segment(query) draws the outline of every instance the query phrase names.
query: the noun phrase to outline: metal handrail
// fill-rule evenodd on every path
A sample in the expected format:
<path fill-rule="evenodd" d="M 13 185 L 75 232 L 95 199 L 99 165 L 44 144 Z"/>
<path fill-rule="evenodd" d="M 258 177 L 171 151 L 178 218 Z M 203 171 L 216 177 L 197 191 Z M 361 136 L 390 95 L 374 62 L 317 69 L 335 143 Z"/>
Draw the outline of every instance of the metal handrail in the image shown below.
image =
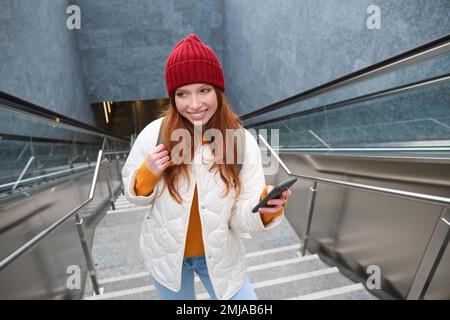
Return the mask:
<path fill-rule="evenodd" d="M 71 173 L 77 172 L 87 168 L 91 168 L 92 167 L 89 163 L 88 165 L 83 165 L 71 168 L 58 171 L 26 179 L 18 179 L 19 183 L 16 181 L 17 182 L 12 182 L 0 185 L 0 189 L 15 185 L 16 183 L 21 184 L 34 181 L 41 180 L 46 178 L 55 176 L 61 174 L 70 172 Z M 118 154 L 126 154 L 130 152 L 128 151 L 105 151 L 104 150 L 103 155 Z"/>
<path fill-rule="evenodd" d="M 21 246 L 5 258 L 1 260 L 0 265 L 0 271 L 2 270 L 12 262 L 27 251 L 46 236 L 74 214 L 77 212 L 93 199 L 93 193 L 95 190 L 98 174 L 99 169 L 101 164 L 102 154 L 103 150 L 99 150 L 95 170 L 94 175 L 92 180 L 90 189 L 89 198 L 66 214 L 51 225 L 45 229 Z"/>
<path fill-rule="evenodd" d="M 11 184 L 13 184 L 12 191 L 15 190 L 22 180 L 23 177 L 31 164 L 35 158 L 34 156 L 30 156 L 25 166 L 21 172 L 21 173 L 16 181 Z M 1 184 L 0 186 L 0 190 L 2 188 Z"/>
<path fill-rule="evenodd" d="M 254 127 L 290 119 L 299 117 L 319 112 L 327 111 L 358 103 L 377 99 L 391 95 L 418 89 L 419 88 L 435 85 L 442 82 L 444 83 L 450 81 L 450 74 L 445 74 L 440 76 L 423 80 L 416 82 L 372 93 L 359 96 L 325 105 L 320 106 L 278 117 L 253 123 L 247 125 L 247 127 Z M 296 104 L 297 101 L 291 102 Z"/>
<path fill-rule="evenodd" d="M 6 93 L 0 90 L 0 108 L 10 109 L 11 110 L 24 113 L 47 120 L 54 121 L 60 125 L 63 124 L 71 127 L 72 128 L 76 128 L 82 131 L 97 135 L 118 141 L 129 143 L 129 140 L 124 138 L 121 136 L 117 136 L 106 130 L 95 127 L 73 119 L 30 102 Z"/>
<path fill-rule="evenodd" d="M 431 195 L 388 188 L 374 186 L 331 179 L 323 178 L 316 177 L 292 173 L 289 175 L 296 177 L 305 179 L 313 181 L 322 182 L 328 184 L 335 185 L 347 188 L 370 191 L 375 193 L 386 194 L 400 198 L 404 198 L 414 200 L 420 202 L 438 205 L 443 205 L 445 206 L 450 205 L 450 198 Z"/>
<path fill-rule="evenodd" d="M 0 271 L 2 270 L 12 262 L 27 251 L 43 238 L 50 233 L 65 221 L 82 208 L 93 199 L 93 193 L 95 190 L 98 174 L 101 163 L 102 154 L 103 150 L 99 150 L 95 170 L 94 175 L 92 180 L 90 189 L 89 198 L 66 214 L 51 225 L 45 229 L 21 246 L 5 258 L 1 260 L 0 265 Z"/>
<path fill-rule="evenodd" d="M 352 73 L 303 92 L 255 111 L 246 114 L 240 117 L 243 121 L 290 105 L 339 88 L 345 86 L 382 74 L 419 61 L 443 54 L 450 51 L 450 34 L 443 37 L 403 53 Z"/>
<path fill-rule="evenodd" d="M 0 261 L 0 271 L 1 271 L 26 252 L 39 242 L 59 226 L 75 214 L 86 205 L 93 200 L 98 178 L 99 170 L 102 163 L 103 149 L 99 149 L 95 169 L 91 184 L 90 186 L 89 197 L 79 205 L 70 211 L 62 217 L 45 229 Z M 96 294 L 100 294 L 100 292 L 96 278 L 95 273 L 90 271 L 91 279 L 92 279 L 94 287 Z M 76 214 L 77 225 L 80 228 L 82 224 L 82 220 Z M 109 151 L 108 154 L 114 154 L 115 152 Z M 89 264 L 93 265 L 92 261 L 88 261 L 88 265 Z M 84 232 L 79 230 L 80 234 Z"/>
<path fill-rule="evenodd" d="M 71 173 L 77 172 L 78 171 L 82 171 L 82 169 L 91 168 L 92 166 L 88 164 L 89 165 L 84 165 L 68 169 L 61 170 L 59 171 L 46 174 L 30 178 L 19 180 L 16 182 L 12 182 L 0 185 L 0 189 L 11 186 L 17 184 L 15 183 L 22 184 L 27 182 L 31 182 L 41 180 L 46 178 L 55 176 L 61 174 L 70 172 Z"/>
<path fill-rule="evenodd" d="M 389 188 L 380 187 L 369 185 L 338 180 L 298 174 L 291 172 L 278 155 L 261 134 L 259 138 L 265 145 L 279 162 L 289 177 L 290 176 L 301 178 L 313 181 L 313 186 L 310 187 L 311 195 L 308 206 L 305 232 L 301 236 L 301 241 L 302 245 L 300 251 L 302 256 L 306 255 L 307 244 L 309 240 L 309 236 L 318 190 L 317 186 L 318 182 L 329 184 L 340 187 L 368 191 L 425 203 L 444 206 L 445 210 L 450 212 L 450 198 Z M 424 277 L 416 274 L 413 283 L 414 290 L 408 294 L 408 299 L 415 298 L 422 299 L 430 283 L 433 278 L 439 264 L 450 241 L 450 222 L 445 217 L 441 217 L 439 221 L 443 223 L 445 227 L 447 227 L 445 231 L 439 230 L 433 232 L 432 237 L 441 239 L 438 249 L 427 251 L 431 257 L 432 262 L 431 267 L 422 261 L 419 269 L 423 269 Z"/>
<path fill-rule="evenodd" d="M 111 154 L 126 154 L 130 152 L 128 151 L 106 151 L 102 154 L 106 155 Z"/>
<path fill-rule="evenodd" d="M 296 174 L 291 172 L 278 155 L 265 139 L 262 135 L 258 135 L 260 139 L 270 151 L 277 159 L 285 170 L 288 175 L 291 176 L 302 178 L 313 181 L 321 182 L 348 188 L 364 190 L 373 192 L 378 193 L 387 194 L 398 197 L 403 198 L 412 199 L 417 201 L 422 202 L 447 206 L 450 205 L 450 198 L 442 197 L 419 193 L 389 188 L 380 187 L 369 185 L 349 182 L 338 180 L 323 178 L 312 176 Z"/>
<path fill-rule="evenodd" d="M 442 218 L 441 219 L 442 221 L 450 227 L 450 221 L 446 220 L 448 219 Z"/>
<path fill-rule="evenodd" d="M 450 151 L 450 144 L 450 140 L 441 140 L 444 141 L 449 141 L 448 144 L 449 146 L 444 146 L 424 147 L 420 146 L 410 147 L 411 146 L 405 147 L 354 147 L 350 148 L 342 147 L 332 148 L 334 147 L 326 148 L 289 148 L 291 147 L 283 148 L 277 148 L 278 152 L 289 153 L 307 152 L 314 153 L 326 153 L 333 152 L 333 154 L 355 152 L 393 152 L 416 151 L 420 152 L 425 151 L 432 151 L 430 152 L 439 151 Z M 387 156 L 384 153 L 383 156 Z"/>

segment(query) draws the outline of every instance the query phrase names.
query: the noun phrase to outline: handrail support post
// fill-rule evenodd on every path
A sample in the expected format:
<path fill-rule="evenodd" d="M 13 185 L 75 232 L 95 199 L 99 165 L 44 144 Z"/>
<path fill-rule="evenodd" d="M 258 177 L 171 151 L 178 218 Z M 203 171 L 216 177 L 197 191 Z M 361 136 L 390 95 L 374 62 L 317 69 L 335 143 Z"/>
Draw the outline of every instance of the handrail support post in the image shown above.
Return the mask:
<path fill-rule="evenodd" d="M 423 299 L 431 283 L 443 257 L 450 241 L 450 207 L 446 207 L 442 212 L 430 239 L 426 249 L 407 296 L 407 300 L 419 300 Z"/>
<path fill-rule="evenodd" d="M 85 258 L 89 275 L 94 289 L 95 295 L 101 295 L 103 290 L 99 286 L 96 274 L 95 266 L 93 260 L 92 255 L 90 251 L 89 246 L 86 239 L 85 232 L 83 224 L 83 220 L 77 212 L 75 215 L 77 229 L 79 236 L 83 253 Z"/>
<path fill-rule="evenodd" d="M 302 239 L 301 256 L 305 256 L 307 247 L 312 220 L 313 212 L 314 214 L 315 203 L 317 192 L 317 181 L 313 181 L 313 186 L 309 188 L 311 192 L 311 194 L 308 207 L 308 212 L 306 224 L 306 229 Z"/>
<path fill-rule="evenodd" d="M 110 176 L 109 167 L 108 165 L 105 169 L 105 174 L 108 190 L 110 198 L 111 209 L 114 210 L 115 210 L 114 196 L 114 193 Z M 109 160 L 104 160 L 107 161 Z"/>

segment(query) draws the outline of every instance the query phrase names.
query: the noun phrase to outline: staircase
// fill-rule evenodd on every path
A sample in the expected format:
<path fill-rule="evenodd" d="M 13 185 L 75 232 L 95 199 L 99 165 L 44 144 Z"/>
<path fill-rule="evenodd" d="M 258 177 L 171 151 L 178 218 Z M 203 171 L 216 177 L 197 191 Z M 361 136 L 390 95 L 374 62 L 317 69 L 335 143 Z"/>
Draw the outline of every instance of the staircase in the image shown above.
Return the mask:
<path fill-rule="evenodd" d="M 331 267 L 320 260 L 317 255 L 308 255 L 301 257 L 299 253 L 300 241 L 287 220 L 285 219 L 280 225 L 270 231 L 254 234 L 252 240 L 244 240 L 246 251 L 248 273 L 258 298 L 262 300 L 302 300 L 306 299 L 365 300 L 378 299 L 368 292 L 362 284 L 353 282 L 341 274 L 336 267 Z M 139 239 L 142 222 L 147 208 L 138 207 L 128 202 L 124 196 L 120 196 L 115 203 L 116 210 L 109 210 L 96 228 L 92 252 L 100 285 L 103 289 L 103 295 L 94 296 L 89 278 L 87 279 L 83 299 L 96 300 L 116 299 L 145 300 L 159 299 L 139 252 Z M 200 280 L 196 276 L 195 281 L 197 300 L 210 299 Z"/>

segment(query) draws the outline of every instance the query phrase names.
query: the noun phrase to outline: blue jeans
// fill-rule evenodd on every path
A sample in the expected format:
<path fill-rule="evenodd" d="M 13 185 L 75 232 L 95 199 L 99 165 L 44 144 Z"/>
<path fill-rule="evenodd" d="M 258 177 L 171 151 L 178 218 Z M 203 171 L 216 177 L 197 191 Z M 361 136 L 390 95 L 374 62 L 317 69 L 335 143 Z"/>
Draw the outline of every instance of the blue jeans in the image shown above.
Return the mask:
<path fill-rule="evenodd" d="M 212 300 L 217 300 L 209 275 L 205 258 L 204 256 L 187 257 L 183 261 L 182 272 L 181 289 L 177 292 L 171 290 L 158 283 L 154 278 L 153 280 L 156 290 L 161 300 L 195 300 L 194 271 L 199 277 L 210 296 Z M 257 300 L 257 297 L 248 277 L 247 276 L 244 284 L 229 300 Z"/>

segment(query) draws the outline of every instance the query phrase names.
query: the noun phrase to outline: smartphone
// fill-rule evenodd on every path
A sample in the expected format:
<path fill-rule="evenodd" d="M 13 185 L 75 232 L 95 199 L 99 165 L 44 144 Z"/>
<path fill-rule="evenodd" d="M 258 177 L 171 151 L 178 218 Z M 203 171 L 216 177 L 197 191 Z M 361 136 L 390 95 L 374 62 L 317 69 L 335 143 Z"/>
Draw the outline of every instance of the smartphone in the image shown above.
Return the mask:
<path fill-rule="evenodd" d="M 287 189 L 294 184 L 297 180 L 297 178 L 291 178 L 287 180 L 279 183 L 253 208 L 252 212 L 254 213 L 258 212 L 258 209 L 266 206 L 267 202 L 271 199 L 280 197 L 282 192 Z"/>

